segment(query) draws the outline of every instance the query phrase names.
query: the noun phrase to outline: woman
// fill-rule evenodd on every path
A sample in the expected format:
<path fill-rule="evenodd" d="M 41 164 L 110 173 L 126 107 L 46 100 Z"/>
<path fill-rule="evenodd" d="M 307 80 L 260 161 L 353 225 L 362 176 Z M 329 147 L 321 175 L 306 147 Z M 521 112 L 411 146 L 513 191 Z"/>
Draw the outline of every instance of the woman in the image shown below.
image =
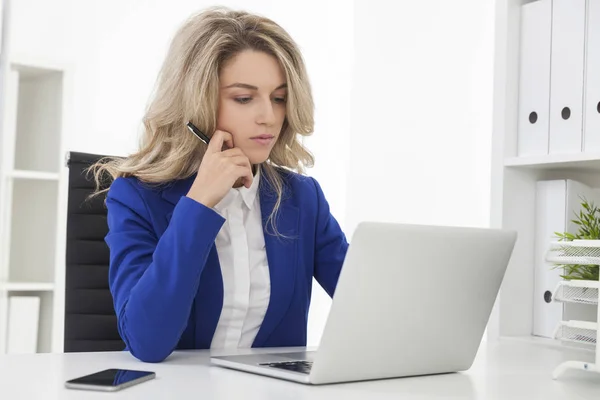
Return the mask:
<path fill-rule="evenodd" d="M 131 354 L 145 362 L 160 362 L 176 349 L 305 346 L 307 322 L 313 276 L 332 297 L 348 246 L 317 181 L 302 174 L 304 166 L 311 166 L 314 160 L 298 139 L 313 132 L 313 102 L 304 64 L 296 44 L 280 26 L 265 17 L 215 7 L 189 19 L 175 35 L 159 77 L 157 90 L 143 121 L 145 129 L 140 151 L 124 159 L 105 160 L 93 167 L 98 182 L 106 172 L 114 179 L 107 195 L 109 233 L 105 239 L 110 249 L 109 281 L 122 338 Z M 186 127 L 188 121 L 211 138 L 208 145 L 197 139 Z"/>

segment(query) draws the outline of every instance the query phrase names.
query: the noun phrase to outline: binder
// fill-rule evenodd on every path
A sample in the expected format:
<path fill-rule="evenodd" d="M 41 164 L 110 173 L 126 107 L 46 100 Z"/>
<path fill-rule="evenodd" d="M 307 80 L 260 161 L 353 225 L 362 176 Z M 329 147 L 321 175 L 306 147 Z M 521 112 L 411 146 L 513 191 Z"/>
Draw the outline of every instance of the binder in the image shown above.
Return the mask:
<path fill-rule="evenodd" d="M 9 299 L 9 311 L 8 316 L 9 322 L 8 326 L 7 347 L 7 353 L 12 354 L 37 353 L 38 331 L 38 327 L 40 308 L 40 298 L 36 296 L 11 296 Z"/>
<path fill-rule="evenodd" d="M 518 135 L 517 152 L 518 156 L 544 155 L 548 153 L 549 128 L 550 86 L 551 36 L 551 0 L 542 0 L 525 4 L 521 8 L 520 74 L 518 116 Z"/>
<path fill-rule="evenodd" d="M 552 290 L 562 279 L 560 275 L 562 271 L 552 269 L 549 263 L 545 262 L 545 257 L 548 247 L 548 241 L 553 240 L 554 232 L 562 231 L 565 225 L 566 193 L 566 182 L 561 180 L 555 181 L 541 181 L 536 183 L 535 222 L 534 295 L 533 326 L 533 335 L 551 338 L 556 325 L 562 320 L 563 310 L 562 304 L 552 302 Z"/>
<path fill-rule="evenodd" d="M 578 232 L 578 226 L 572 221 L 581 209 L 581 196 L 600 206 L 600 191 L 574 180 L 565 179 L 561 180 L 545 180 L 536 182 L 536 188 L 534 246 L 535 251 L 534 262 L 534 299 L 533 322 L 533 335 L 551 338 L 560 321 L 564 319 L 572 319 L 576 316 L 581 320 L 592 320 L 596 310 L 586 309 L 577 304 L 568 304 L 552 301 L 552 295 L 559 282 L 563 280 L 560 275 L 563 271 L 546 262 L 545 258 L 550 241 L 557 240 L 555 232 L 566 232 L 574 233 Z"/>
<path fill-rule="evenodd" d="M 588 0 L 586 36 L 586 48 L 585 87 L 584 128 L 584 152 L 600 152 L 600 45 L 600 0 Z"/>
<path fill-rule="evenodd" d="M 554 154 L 577 153 L 582 151 L 583 121 L 583 97 L 585 42 L 586 0 L 553 0 L 552 9 L 551 77 L 550 116 L 549 153 Z"/>

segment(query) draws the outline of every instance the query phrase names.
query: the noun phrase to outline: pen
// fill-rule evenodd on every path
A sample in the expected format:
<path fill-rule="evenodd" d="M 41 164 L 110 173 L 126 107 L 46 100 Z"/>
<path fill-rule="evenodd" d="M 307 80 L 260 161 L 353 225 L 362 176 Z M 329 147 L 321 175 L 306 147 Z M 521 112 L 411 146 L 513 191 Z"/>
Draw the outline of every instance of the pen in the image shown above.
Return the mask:
<path fill-rule="evenodd" d="M 209 144 L 210 139 L 201 131 L 194 125 L 193 125 L 190 120 L 187 125 L 188 129 L 197 137 L 207 145 Z"/>

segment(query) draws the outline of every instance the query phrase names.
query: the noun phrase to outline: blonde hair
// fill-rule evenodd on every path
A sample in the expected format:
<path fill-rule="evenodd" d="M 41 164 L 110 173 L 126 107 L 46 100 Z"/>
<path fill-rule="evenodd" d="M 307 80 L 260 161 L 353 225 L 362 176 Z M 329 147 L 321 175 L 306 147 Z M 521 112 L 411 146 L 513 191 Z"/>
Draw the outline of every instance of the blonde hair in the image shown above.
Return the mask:
<path fill-rule="evenodd" d="M 277 195 L 275 207 L 269 218 L 273 228 L 277 232 L 273 219 L 281 203 L 284 183 L 281 168 L 303 173 L 305 168 L 314 165 L 314 157 L 302 144 L 298 136 L 310 136 L 314 128 L 314 105 L 310 86 L 302 55 L 297 45 L 284 29 L 270 19 L 243 11 L 235 11 L 225 7 L 213 7 L 191 17 L 180 27 L 172 41 L 159 75 L 154 93 L 143 119 L 143 130 L 139 150 L 125 158 L 104 158 L 91 167 L 99 191 L 100 186 L 107 174 L 112 178 L 133 176 L 146 183 L 159 184 L 190 177 L 198 171 L 206 147 L 187 130 L 186 123 L 191 120 L 203 133 L 216 131 L 219 93 L 219 74 L 225 63 L 237 54 L 245 50 L 261 51 L 276 57 L 285 74 L 288 90 L 285 120 L 279 137 L 266 162 L 259 166 Z"/>

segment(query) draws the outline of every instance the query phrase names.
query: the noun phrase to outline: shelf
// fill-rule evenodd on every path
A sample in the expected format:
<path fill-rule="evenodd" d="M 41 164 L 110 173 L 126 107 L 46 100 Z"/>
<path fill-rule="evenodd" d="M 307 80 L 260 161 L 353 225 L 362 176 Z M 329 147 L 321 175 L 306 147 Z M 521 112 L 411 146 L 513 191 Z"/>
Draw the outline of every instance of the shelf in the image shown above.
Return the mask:
<path fill-rule="evenodd" d="M 14 292 L 49 292 L 54 290 L 54 283 L 34 282 L 9 282 L 0 284 L 0 290 Z"/>
<path fill-rule="evenodd" d="M 599 297 L 598 290 L 600 286 L 600 282 L 594 281 L 572 280 L 574 281 L 568 281 L 560 282 L 557 286 L 552 297 L 554 301 L 566 303 L 574 303 L 592 305 L 597 305 Z"/>
<path fill-rule="evenodd" d="M 560 340 L 574 343 L 591 344 L 595 345 L 597 340 L 597 334 L 598 324 L 593 322 L 579 321 L 561 321 L 557 327 L 554 335 L 555 339 L 560 339 Z"/>
<path fill-rule="evenodd" d="M 600 171 L 600 153 L 576 153 L 574 154 L 559 154 L 535 156 L 515 157 L 506 158 L 504 164 L 507 167 L 534 169 L 557 169 L 561 168 L 570 169 L 591 170 Z"/>
<path fill-rule="evenodd" d="M 10 178 L 17 179 L 41 180 L 52 181 L 58 181 L 61 176 L 57 173 L 45 172 L 37 171 L 17 170 L 13 170 L 6 173 L 5 175 Z"/>
<path fill-rule="evenodd" d="M 554 241 L 550 243 L 545 259 L 548 262 L 558 265 L 573 264 L 594 266 L 596 265 L 600 265 L 600 240 L 575 240 L 573 241 Z"/>

